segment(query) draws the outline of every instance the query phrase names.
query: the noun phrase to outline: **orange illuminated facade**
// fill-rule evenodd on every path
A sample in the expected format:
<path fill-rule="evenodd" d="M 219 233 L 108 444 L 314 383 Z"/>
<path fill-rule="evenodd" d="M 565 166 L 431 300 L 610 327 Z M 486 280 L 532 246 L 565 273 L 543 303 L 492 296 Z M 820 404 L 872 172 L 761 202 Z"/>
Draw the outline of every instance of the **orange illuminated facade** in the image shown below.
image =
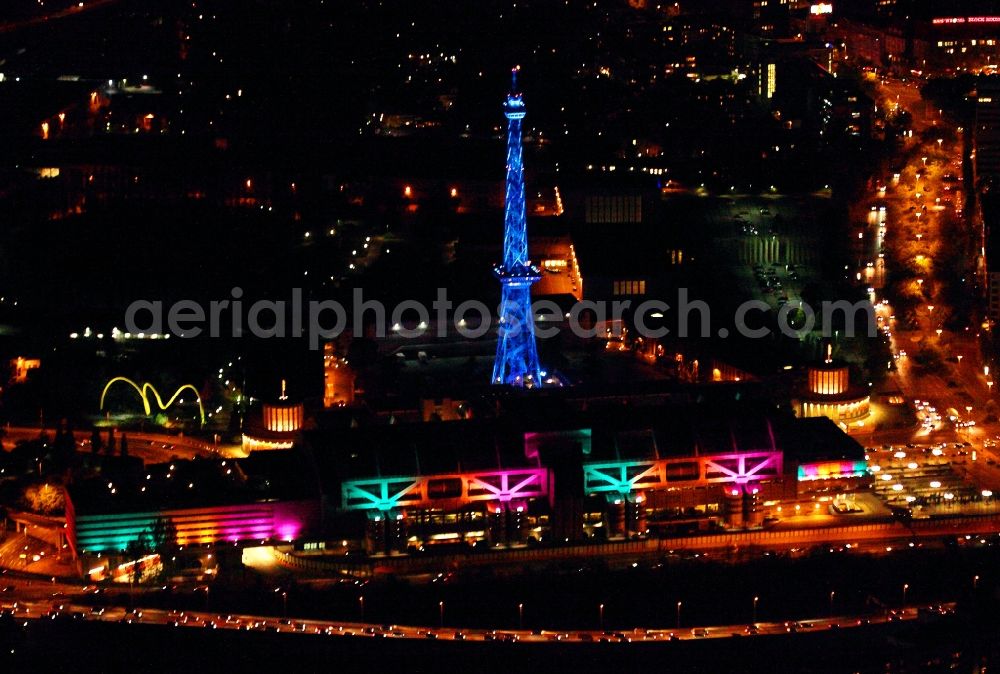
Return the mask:
<path fill-rule="evenodd" d="M 243 450 L 247 452 L 266 450 L 291 449 L 299 439 L 306 422 L 304 407 L 301 402 L 290 402 L 285 391 L 285 381 L 282 380 L 281 394 L 275 402 L 263 403 L 258 415 L 251 415 L 247 419 L 242 438 Z"/>
<path fill-rule="evenodd" d="M 27 380 L 29 371 L 40 368 L 41 363 L 40 359 L 19 357 L 11 360 L 12 377 L 12 381 L 16 383 L 22 383 Z"/>
<path fill-rule="evenodd" d="M 833 368 L 809 368 L 808 373 L 808 389 L 810 393 L 818 395 L 839 395 L 848 391 L 849 383 L 848 367 L 835 367 Z"/>
<path fill-rule="evenodd" d="M 542 271 L 540 279 L 531 291 L 533 296 L 561 295 L 572 296 L 578 301 L 583 299 L 583 280 L 574 245 L 567 235 L 557 237 L 532 237 L 530 243 L 533 255 L 537 257 L 537 265 Z"/>
<path fill-rule="evenodd" d="M 826 360 L 822 364 L 807 368 L 807 380 L 805 390 L 794 403 L 798 417 L 827 417 L 845 428 L 855 424 L 860 425 L 870 414 L 870 397 L 868 392 L 858 387 L 851 387 L 848 367 L 834 363 L 828 349 Z"/>
<path fill-rule="evenodd" d="M 324 345 L 324 388 L 323 405 L 327 408 L 354 404 L 354 397 L 355 374 L 346 359 L 337 355 L 335 344 L 330 342 Z"/>
<path fill-rule="evenodd" d="M 287 405 L 283 404 L 263 404 L 263 411 L 264 426 L 269 431 L 279 433 L 290 433 L 302 430 L 304 415 L 304 406 L 300 403 Z"/>

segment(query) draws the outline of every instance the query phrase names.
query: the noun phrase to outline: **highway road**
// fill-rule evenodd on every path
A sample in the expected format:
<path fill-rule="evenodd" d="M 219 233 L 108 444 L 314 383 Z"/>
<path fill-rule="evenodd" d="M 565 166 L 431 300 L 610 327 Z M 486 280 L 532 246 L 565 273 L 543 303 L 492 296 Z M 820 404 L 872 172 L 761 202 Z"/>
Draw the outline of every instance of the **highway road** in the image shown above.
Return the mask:
<path fill-rule="evenodd" d="M 675 629 L 591 630 L 558 631 L 538 630 L 475 630 L 444 626 L 432 627 L 384 625 L 239 614 L 220 614 L 159 609 L 127 609 L 120 607 L 95 607 L 73 604 L 61 599 L 19 601 L 8 597 L 0 602 L 0 611 L 21 620 L 80 620 L 157 625 L 179 629 L 239 630 L 279 633 L 298 633 L 329 637 L 387 638 L 404 639 L 438 639 L 448 641 L 490 641 L 520 643 L 569 643 L 673 641 L 762 636 L 860 627 L 872 624 L 917 620 L 922 608 L 926 615 L 943 616 L 954 612 L 954 603 L 929 606 L 910 606 L 882 611 L 875 615 L 822 617 L 807 620 L 714 626 L 679 627 Z"/>

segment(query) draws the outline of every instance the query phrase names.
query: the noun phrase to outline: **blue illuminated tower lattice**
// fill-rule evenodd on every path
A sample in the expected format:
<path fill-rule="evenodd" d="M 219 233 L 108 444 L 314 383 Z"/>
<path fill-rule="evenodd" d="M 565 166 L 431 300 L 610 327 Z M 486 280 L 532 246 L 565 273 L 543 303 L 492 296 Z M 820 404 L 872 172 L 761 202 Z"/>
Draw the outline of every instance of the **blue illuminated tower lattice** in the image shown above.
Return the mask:
<path fill-rule="evenodd" d="M 525 115 L 525 106 L 522 96 L 517 90 L 517 67 L 512 72 L 512 86 L 504 107 L 504 113 L 508 121 L 504 251 L 503 262 L 493 269 L 502 286 L 502 295 L 497 349 L 492 378 L 493 384 L 507 384 L 517 386 L 540 386 L 542 377 L 536 345 L 530 291 L 531 285 L 540 279 L 539 269 L 530 265 L 528 257 L 524 178 L 522 159 L 522 120 Z"/>

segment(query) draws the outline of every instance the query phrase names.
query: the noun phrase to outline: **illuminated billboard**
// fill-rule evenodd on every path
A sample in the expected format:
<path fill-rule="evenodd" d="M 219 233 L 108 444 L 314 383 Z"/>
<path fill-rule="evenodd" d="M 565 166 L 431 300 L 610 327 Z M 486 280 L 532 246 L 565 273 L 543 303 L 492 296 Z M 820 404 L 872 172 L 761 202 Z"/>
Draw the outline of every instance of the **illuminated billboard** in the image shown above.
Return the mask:
<path fill-rule="evenodd" d="M 970 17 L 945 17 L 932 19 L 932 24 L 937 25 L 975 24 L 993 24 L 1000 23 L 1000 16 L 972 16 Z"/>

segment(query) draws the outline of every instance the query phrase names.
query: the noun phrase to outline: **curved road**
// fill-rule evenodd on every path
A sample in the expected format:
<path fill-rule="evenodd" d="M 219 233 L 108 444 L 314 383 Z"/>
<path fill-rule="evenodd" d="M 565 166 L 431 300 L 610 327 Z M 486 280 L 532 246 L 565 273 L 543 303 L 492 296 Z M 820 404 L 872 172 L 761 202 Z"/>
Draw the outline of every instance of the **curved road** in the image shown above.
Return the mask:
<path fill-rule="evenodd" d="M 161 463 L 176 459 L 190 459 L 198 456 L 203 457 L 214 456 L 222 458 L 242 458 L 246 455 L 239 446 L 227 445 L 215 445 L 202 439 L 179 435 L 125 431 L 128 441 L 129 454 L 143 459 L 145 463 Z M 2 442 L 4 450 L 10 450 L 18 440 L 37 440 L 41 432 L 37 427 L 7 427 Z M 73 431 L 79 452 L 89 452 L 91 433 L 88 429 L 84 431 Z M 53 429 L 44 429 L 51 439 L 54 433 Z M 106 429 L 101 430 L 102 439 L 106 438 Z M 118 438 L 123 433 L 119 429 Z"/>
<path fill-rule="evenodd" d="M 118 0 L 88 0 L 70 6 L 64 9 L 22 20 L 13 22 L 0 23 L 0 34 L 11 33 L 29 27 L 41 25 L 56 20 L 73 16 L 118 2 Z"/>

